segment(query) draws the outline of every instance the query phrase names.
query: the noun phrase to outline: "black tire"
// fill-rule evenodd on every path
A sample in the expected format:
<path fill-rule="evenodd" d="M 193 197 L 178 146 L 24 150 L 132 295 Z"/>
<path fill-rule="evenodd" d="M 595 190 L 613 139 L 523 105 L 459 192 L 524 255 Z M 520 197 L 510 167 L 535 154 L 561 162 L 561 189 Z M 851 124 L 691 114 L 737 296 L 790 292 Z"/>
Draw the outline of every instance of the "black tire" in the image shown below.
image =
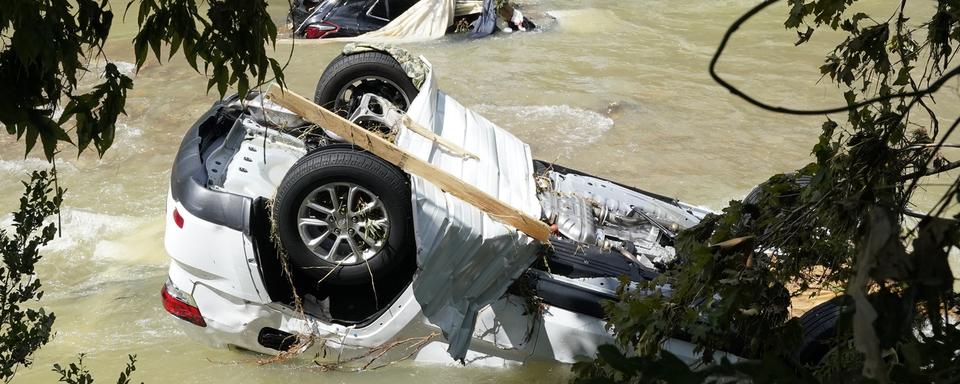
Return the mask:
<path fill-rule="evenodd" d="M 742 201 L 745 204 L 757 204 L 766 194 L 764 188 L 768 182 L 765 181 L 752 189 Z M 812 178 L 811 176 L 796 176 L 793 172 L 784 174 L 784 175 L 793 179 L 794 184 L 801 189 L 809 185 Z"/>
<path fill-rule="evenodd" d="M 347 55 L 340 54 L 326 68 L 317 84 L 314 99 L 315 103 L 341 115 L 346 117 L 356 109 L 356 105 L 363 93 L 374 93 L 389 100 L 401 109 L 406 110 L 419 91 L 397 61 L 391 55 L 378 51 L 369 51 Z M 360 88 L 361 92 L 344 98 L 342 92 L 348 89 L 356 83 L 369 80 L 369 84 L 361 83 Z"/>
<path fill-rule="evenodd" d="M 272 215 L 280 242 L 295 269 L 313 279 L 334 285 L 346 285 L 369 284 L 372 276 L 374 282 L 389 277 L 392 272 L 413 257 L 412 211 L 408 178 L 401 170 L 377 157 L 349 146 L 331 146 L 308 154 L 295 163 L 279 186 L 273 206 Z M 379 198 L 388 219 L 388 232 L 383 247 L 365 261 L 349 265 L 343 265 L 324 259 L 309 249 L 301 237 L 298 225 L 302 202 L 318 188 L 333 182 L 355 184 L 367 190 Z"/>
<path fill-rule="evenodd" d="M 768 193 L 765 189 L 769 181 L 765 181 L 755 187 L 742 199 L 742 203 L 747 206 L 742 216 L 736 225 L 742 229 L 747 228 L 752 225 L 756 213 L 756 209 L 752 207 L 767 197 Z M 795 186 L 799 189 L 805 188 L 810 182 L 812 178 L 809 176 L 797 176 L 793 172 L 782 174 L 791 179 Z"/>
<path fill-rule="evenodd" d="M 800 322 L 803 332 L 803 339 L 797 353 L 797 358 L 799 362 L 812 365 L 818 364 L 828 351 L 838 343 L 837 337 L 841 316 L 850 309 L 850 299 L 846 296 L 839 296 L 815 306 L 800 317 Z"/>

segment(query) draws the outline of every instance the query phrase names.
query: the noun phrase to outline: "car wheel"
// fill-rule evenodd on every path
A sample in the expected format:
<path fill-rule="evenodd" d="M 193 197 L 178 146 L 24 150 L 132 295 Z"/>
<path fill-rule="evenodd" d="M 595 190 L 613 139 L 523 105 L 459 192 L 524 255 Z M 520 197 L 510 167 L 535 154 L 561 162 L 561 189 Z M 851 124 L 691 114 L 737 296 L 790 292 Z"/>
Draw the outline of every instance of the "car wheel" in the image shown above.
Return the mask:
<path fill-rule="evenodd" d="M 747 206 L 754 206 L 768 197 L 769 193 L 765 188 L 769 182 L 766 181 L 754 187 L 742 200 L 742 203 Z M 788 177 L 798 190 L 805 188 L 812 180 L 812 176 L 798 176 L 794 173 L 785 173 L 784 176 Z M 743 229 L 753 226 L 756 209 L 745 210 L 736 226 Z"/>
<path fill-rule="evenodd" d="M 800 323 L 803 330 L 803 338 L 797 353 L 797 361 L 812 368 L 815 374 L 823 382 L 839 382 L 852 377 L 858 377 L 863 369 L 860 359 L 860 353 L 856 351 L 852 333 L 841 331 L 850 326 L 854 303 L 850 296 L 838 296 L 813 308 L 800 317 Z M 895 348 L 888 348 L 880 350 L 880 357 L 886 365 L 900 364 L 901 356 Z"/>
<path fill-rule="evenodd" d="M 409 260 L 413 255 L 412 215 L 408 180 L 405 174 L 394 166 L 368 153 L 346 146 L 334 146 L 310 153 L 298 161 L 285 176 L 278 189 L 272 211 L 276 233 L 294 268 L 302 273 L 319 281 L 337 285 L 367 284 L 388 277 L 392 271 Z"/>
<path fill-rule="evenodd" d="M 402 110 L 406 110 L 419 91 L 397 61 L 389 54 L 378 51 L 370 51 L 347 55 L 340 55 L 331 62 L 321 76 L 316 89 L 314 102 L 346 118 L 358 107 L 363 94 L 372 93 L 385 98 Z"/>
<path fill-rule="evenodd" d="M 764 182 L 754 187 L 741 201 L 745 204 L 756 204 L 766 197 L 767 192 L 763 189 L 768 182 Z M 792 182 L 799 188 L 803 188 L 810 184 L 812 177 L 804 175 L 800 176 L 796 176 L 796 174 L 791 172 L 783 174 L 792 179 Z"/>
<path fill-rule="evenodd" d="M 836 345 L 838 332 L 838 322 L 845 308 L 849 308 L 849 298 L 845 296 L 840 296 L 819 304 L 802 315 L 799 320 L 802 328 L 803 336 L 797 356 L 798 361 L 808 364 L 816 364 Z"/>

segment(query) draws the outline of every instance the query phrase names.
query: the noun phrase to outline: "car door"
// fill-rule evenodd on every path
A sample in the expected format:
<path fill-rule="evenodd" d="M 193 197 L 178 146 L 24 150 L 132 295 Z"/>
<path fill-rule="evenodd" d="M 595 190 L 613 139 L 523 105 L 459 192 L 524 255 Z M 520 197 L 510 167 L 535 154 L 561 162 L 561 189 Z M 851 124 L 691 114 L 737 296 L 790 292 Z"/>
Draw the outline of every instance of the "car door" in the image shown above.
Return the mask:
<path fill-rule="evenodd" d="M 360 28 L 360 20 L 367 9 L 370 0 L 344 0 L 342 5 L 335 9 L 330 15 L 325 18 L 326 21 L 339 26 L 340 30 L 336 33 L 328 37 L 344 37 L 355 36 L 367 32 Z"/>
<path fill-rule="evenodd" d="M 390 12 L 390 1 L 384 0 L 370 0 L 365 2 L 364 9 L 358 20 L 360 33 L 365 33 L 379 29 L 387 24 L 392 18 Z"/>
<path fill-rule="evenodd" d="M 390 19 L 395 18 L 405 12 L 420 0 L 383 0 L 389 2 Z"/>

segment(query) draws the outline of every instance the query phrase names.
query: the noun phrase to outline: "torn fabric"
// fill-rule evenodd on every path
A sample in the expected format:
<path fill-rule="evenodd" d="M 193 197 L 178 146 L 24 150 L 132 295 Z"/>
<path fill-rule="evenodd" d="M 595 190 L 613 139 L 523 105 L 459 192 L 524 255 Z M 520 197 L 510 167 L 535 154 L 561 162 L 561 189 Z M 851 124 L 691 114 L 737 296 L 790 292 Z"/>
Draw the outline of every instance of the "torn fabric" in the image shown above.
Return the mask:
<path fill-rule="evenodd" d="M 380 29 L 363 34 L 359 38 L 365 41 L 374 41 L 387 40 L 395 42 L 404 41 L 415 41 L 436 39 L 444 36 L 448 27 L 453 24 L 455 13 L 455 0 L 421 0 Z"/>
<path fill-rule="evenodd" d="M 425 179 L 411 175 L 414 222 L 418 250 L 417 259 L 419 270 L 413 282 L 414 294 L 428 320 L 440 327 L 449 345 L 448 351 L 454 359 L 462 360 L 467 352 L 479 310 L 503 296 L 510 284 L 531 265 L 540 249 L 540 244 L 518 230 L 493 219 L 478 208 L 446 193 Z M 396 145 L 530 216 L 540 217 L 541 209 L 534 185 L 531 153 L 529 146 L 508 132 L 467 108 L 437 89 L 432 72 L 428 72 L 420 93 L 412 102 L 408 114 L 413 120 L 447 140 L 478 156 L 478 160 L 450 153 L 430 140 L 406 129 L 401 129 Z"/>
<path fill-rule="evenodd" d="M 494 0 L 484 0 L 484 8 L 479 18 L 470 25 L 470 38 L 478 38 L 488 36 L 494 33 L 497 28 L 496 24 L 497 18 L 497 8 Z"/>

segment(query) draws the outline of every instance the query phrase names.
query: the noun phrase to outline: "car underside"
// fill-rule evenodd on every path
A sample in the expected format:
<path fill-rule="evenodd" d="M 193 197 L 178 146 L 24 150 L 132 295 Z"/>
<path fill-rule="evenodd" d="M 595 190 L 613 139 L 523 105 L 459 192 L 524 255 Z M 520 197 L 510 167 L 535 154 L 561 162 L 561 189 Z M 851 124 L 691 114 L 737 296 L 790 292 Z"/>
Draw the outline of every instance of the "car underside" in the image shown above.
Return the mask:
<path fill-rule="evenodd" d="M 634 283 L 652 280 L 670 263 L 682 262 L 672 246 L 677 232 L 697 224 L 710 211 L 652 193 L 529 157 L 528 146 L 448 99 L 443 115 L 467 117 L 459 124 L 442 117 L 442 138 L 456 137 L 456 145 L 432 139 L 429 151 L 442 151 L 449 164 L 468 164 L 470 155 L 492 163 L 473 173 L 450 167 L 465 181 L 484 186 L 483 172 L 493 175 L 495 196 L 533 213 L 551 229 L 549 245 L 538 244 L 484 215 L 480 226 L 470 224 L 474 213 L 457 208 L 462 203 L 438 192 L 439 200 L 432 200 L 423 180 L 254 93 L 217 102 L 186 134 L 173 167 L 165 243 L 171 257 L 170 278 L 163 290 L 165 308 L 184 321 L 189 333 L 214 344 L 274 354 L 291 348 L 332 350 L 338 359 L 355 357 L 400 341 L 418 343 L 414 354 L 388 351 L 384 355 L 433 362 L 461 361 L 481 365 L 503 366 L 535 359 L 573 363 L 578 356 L 593 356 L 598 346 L 612 341 L 604 322 L 601 301 L 617 299 L 615 292 L 623 276 Z M 314 101 L 368 130 L 395 138 L 397 120 L 426 103 L 425 116 L 437 116 L 436 95 L 429 69 L 421 85 L 392 53 L 374 49 L 337 57 L 321 78 Z M 665 347 L 692 364 L 698 357 L 694 346 L 676 338 Z M 455 354 L 457 341 L 466 334 L 469 351 Z M 468 318 L 455 325 L 469 329 L 457 334 L 447 320 Z M 465 227 L 475 241 L 455 242 Z M 437 201 L 455 209 L 435 213 Z M 451 134 L 451 124 L 463 129 Z M 454 292 L 451 298 L 438 292 Z"/>

